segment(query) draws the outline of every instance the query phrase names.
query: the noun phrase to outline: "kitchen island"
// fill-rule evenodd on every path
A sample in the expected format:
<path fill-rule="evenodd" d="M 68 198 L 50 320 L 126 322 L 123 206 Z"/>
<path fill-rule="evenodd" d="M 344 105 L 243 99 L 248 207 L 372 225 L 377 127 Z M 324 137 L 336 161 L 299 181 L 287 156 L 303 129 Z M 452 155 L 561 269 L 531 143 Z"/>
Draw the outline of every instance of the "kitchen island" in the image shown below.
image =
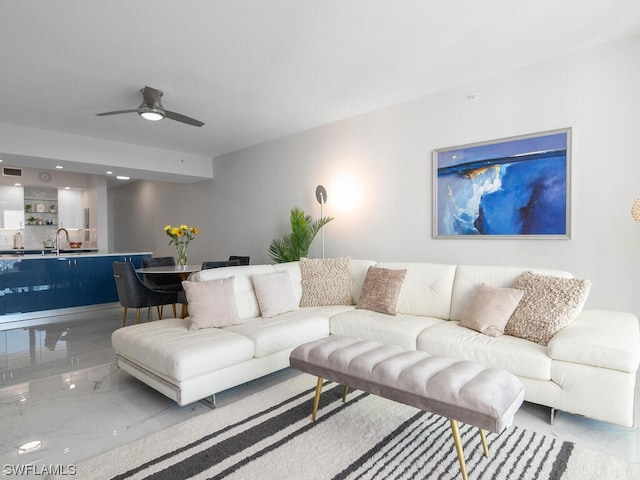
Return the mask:
<path fill-rule="evenodd" d="M 151 256 L 151 252 L 118 253 L 104 254 L 93 251 L 72 250 L 62 250 L 59 256 L 54 251 L 44 250 L 33 253 L 25 251 L 12 251 L 6 254 L 0 254 L 0 324 L 25 318 L 25 314 L 108 303 L 119 301 L 113 276 L 112 264 L 116 261 L 131 261 L 137 269 L 142 266 L 142 258 Z"/>

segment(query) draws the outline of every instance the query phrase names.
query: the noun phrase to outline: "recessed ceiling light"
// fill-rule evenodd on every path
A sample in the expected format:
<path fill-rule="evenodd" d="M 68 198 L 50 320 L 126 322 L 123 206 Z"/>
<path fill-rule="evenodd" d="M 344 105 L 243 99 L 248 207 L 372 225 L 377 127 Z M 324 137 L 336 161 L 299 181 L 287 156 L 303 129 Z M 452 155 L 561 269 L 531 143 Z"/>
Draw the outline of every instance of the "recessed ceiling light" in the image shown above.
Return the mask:
<path fill-rule="evenodd" d="M 21 186 L 21 184 L 19 183 L 14 183 L 14 186 Z"/>
<path fill-rule="evenodd" d="M 111 171 L 106 171 L 106 174 L 110 175 L 114 173 Z"/>
<path fill-rule="evenodd" d="M 119 180 L 128 180 L 131 178 L 127 176 L 117 176 L 116 178 Z"/>
<path fill-rule="evenodd" d="M 63 169 L 64 167 L 60 165 L 56 165 L 55 168 L 58 169 Z"/>
<path fill-rule="evenodd" d="M 68 186 L 64 187 L 65 190 L 69 190 L 72 189 Z"/>

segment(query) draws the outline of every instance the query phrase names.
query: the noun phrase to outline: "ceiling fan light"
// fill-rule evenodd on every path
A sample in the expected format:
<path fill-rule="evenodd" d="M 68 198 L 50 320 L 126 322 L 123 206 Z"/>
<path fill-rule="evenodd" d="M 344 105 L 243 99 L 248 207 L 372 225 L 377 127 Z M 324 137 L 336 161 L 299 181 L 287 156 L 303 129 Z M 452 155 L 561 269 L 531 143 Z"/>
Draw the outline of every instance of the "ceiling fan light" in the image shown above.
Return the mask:
<path fill-rule="evenodd" d="M 138 110 L 139 115 L 145 119 L 152 121 L 156 121 L 161 120 L 165 118 L 165 113 L 162 109 L 151 107 L 142 106 Z"/>

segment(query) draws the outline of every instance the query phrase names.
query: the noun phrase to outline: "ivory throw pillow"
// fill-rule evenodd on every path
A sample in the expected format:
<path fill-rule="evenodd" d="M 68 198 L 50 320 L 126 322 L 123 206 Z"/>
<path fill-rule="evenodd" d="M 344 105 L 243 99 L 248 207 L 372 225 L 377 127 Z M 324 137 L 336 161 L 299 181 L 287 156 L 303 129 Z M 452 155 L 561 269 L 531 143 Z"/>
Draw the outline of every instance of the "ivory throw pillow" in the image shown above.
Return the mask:
<path fill-rule="evenodd" d="M 396 315 L 399 296 L 407 273 L 407 269 L 389 269 L 369 266 L 364 282 L 361 294 L 357 303 L 356 308 L 369 310 L 390 315 Z"/>
<path fill-rule="evenodd" d="M 298 303 L 294 294 L 289 273 L 285 271 L 278 272 L 252 275 L 253 283 L 261 314 L 265 318 L 269 318 L 279 314 L 299 309 Z"/>
<path fill-rule="evenodd" d="M 182 284 L 187 297 L 190 323 L 189 330 L 217 327 L 223 327 L 239 323 L 239 318 L 235 301 L 234 286 L 234 277 L 203 281 L 183 281 Z"/>
<path fill-rule="evenodd" d="M 476 289 L 475 293 L 467 305 L 461 317 L 460 325 L 479 332 L 489 336 L 496 337 L 503 334 L 505 326 L 525 293 L 521 290 L 510 288 L 495 288 L 482 284 Z"/>
<path fill-rule="evenodd" d="M 301 307 L 336 305 L 352 305 L 350 270 L 349 257 L 322 259 L 310 259 L 302 257 L 300 261 L 302 284 L 302 295 L 300 303 Z"/>
<path fill-rule="evenodd" d="M 556 333 L 570 323 L 581 311 L 585 303 L 591 287 L 591 282 L 587 280 L 538 275 L 531 272 L 525 272 L 517 280 L 514 287 L 523 291 L 524 295 L 505 328 L 505 334 L 526 339 L 545 346 Z"/>

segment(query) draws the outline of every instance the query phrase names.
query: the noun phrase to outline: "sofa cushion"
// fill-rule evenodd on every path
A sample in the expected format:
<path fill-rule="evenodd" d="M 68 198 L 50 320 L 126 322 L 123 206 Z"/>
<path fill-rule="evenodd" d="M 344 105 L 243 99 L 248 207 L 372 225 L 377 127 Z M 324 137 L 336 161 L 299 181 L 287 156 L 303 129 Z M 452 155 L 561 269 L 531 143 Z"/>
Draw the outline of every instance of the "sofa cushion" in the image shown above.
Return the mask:
<path fill-rule="evenodd" d="M 556 270 L 483 265 L 461 265 L 456 268 L 455 277 L 455 281 L 453 285 L 453 292 L 451 296 L 451 310 L 450 319 L 459 321 L 469 300 L 473 295 L 478 286 L 484 283 L 488 286 L 502 288 L 513 288 L 518 277 L 524 272 L 529 271 L 543 275 L 551 275 L 564 278 L 572 278 L 572 275 L 568 272 Z"/>
<path fill-rule="evenodd" d="M 474 295 L 470 300 L 462 316 L 460 325 L 490 336 L 495 337 L 504 334 L 504 328 L 512 314 L 518 305 L 524 293 L 522 290 L 506 288 L 496 288 L 487 286 L 482 283 L 477 289 Z"/>
<path fill-rule="evenodd" d="M 402 269 L 400 270 L 388 269 L 371 266 L 368 270 L 356 308 L 369 310 L 390 315 L 396 315 L 397 311 L 398 298 L 406 275 L 406 270 Z"/>
<path fill-rule="evenodd" d="M 449 319 L 451 300 L 451 296 L 456 269 L 455 265 L 423 263 L 386 262 L 375 265 L 378 267 L 392 269 L 406 269 L 407 272 L 398 301 L 397 312 L 403 314 L 433 317 L 445 319 Z"/>
<path fill-rule="evenodd" d="M 250 339 L 226 330 L 216 328 L 193 331 L 188 329 L 189 319 L 165 319 L 116 329 L 112 335 L 112 344 L 116 353 L 149 370 L 176 381 L 184 381 L 249 360 L 254 357 L 254 344 Z"/>
<path fill-rule="evenodd" d="M 288 271 L 282 271 L 263 274 L 259 274 L 253 275 L 253 281 L 257 299 L 262 317 L 269 318 L 285 312 L 293 311 L 299 309 L 299 303 L 295 297 Z"/>
<path fill-rule="evenodd" d="M 556 360 L 617 370 L 630 373 L 636 372 L 640 361 L 640 330 L 637 317 L 631 313 L 613 311 L 585 310 L 572 322 L 553 337 L 548 343 L 548 353 L 551 358 Z"/>
<path fill-rule="evenodd" d="M 476 361 L 492 367 L 505 369 L 518 376 L 541 380 L 549 380 L 551 376 L 551 365 L 552 361 L 547 354 L 547 348 L 523 339 L 504 335 L 497 337 L 491 337 L 460 326 L 457 321 L 445 321 L 420 333 L 417 340 L 418 349 L 434 355 L 446 355 L 461 359 Z"/>
<path fill-rule="evenodd" d="M 351 284 L 352 302 L 355 306 L 359 300 L 369 266 L 376 266 L 376 261 L 357 259 L 350 259 L 350 270 Z"/>
<path fill-rule="evenodd" d="M 242 323 L 225 328 L 225 330 L 241 335 L 251 340 L 254 345 L 254 356 L 258 358 L 295 347 L 301 344 L 324 337 L 329 336 L 329 319 L 316 309 L 303 309 L 292 312 L 285 313 L 276 317 L 265 319 L 260 318 L 244 320 Z"/>
<path fill-rule="evenodd" d="M 300 263 L 302 282 L 302 295 L 300 306 L 304 307 L 330 305 L 352 305 L 350 270 L 348 257 L 337 258 L 317 259 L 301 258 Z"/>
<path fill-rule="evenodd" d="M 242 319 L 254 318 L 260 316 L 260 311 L 254 289 L 252 278 L 253 274 L 269 273 L 274 271 L 273 266 L 269 265 L 250 265 L 246 266 L 236 266 L 203 270 L 190 275 L 189 281 L 203 281 L 234 276 L 234 292 L 239 318 Z"/>
<path fill-rule="evenodd" d="M 189 318 L 190 322 L 189 329 L 193 330 L 216 327 L 223 327 L 237 323 L 239 319 L 237 311 L 233 287 L 234 277 L 212 280 L 200 282 L 182 281 L 189 306 Z"/>
<path fill-rule="evenodd" d="M 444 321 L 434 318 L 399 314 L 393 317 L 373 311 L 356 309 L 330 317 L 330 324 L 331 334 L 355 337 L 397 345 L 407 349 L 416 349 L 416 340 L 419 334 L 424 330 L 439 324 Z"/>
<path fill-rule="evenodd" d="M 572 278 L 568 279 L 553 276 L 539 275 L 529 271 L 521 274 L 514 287 L 523 291 L 524 295 L 510 319 L 505 328 L 506 334 L 530 340 L 546 346 L 553 335 L 570 323 L 582 309 L 588 295 L 591 285 L 589 281 Z"/>

